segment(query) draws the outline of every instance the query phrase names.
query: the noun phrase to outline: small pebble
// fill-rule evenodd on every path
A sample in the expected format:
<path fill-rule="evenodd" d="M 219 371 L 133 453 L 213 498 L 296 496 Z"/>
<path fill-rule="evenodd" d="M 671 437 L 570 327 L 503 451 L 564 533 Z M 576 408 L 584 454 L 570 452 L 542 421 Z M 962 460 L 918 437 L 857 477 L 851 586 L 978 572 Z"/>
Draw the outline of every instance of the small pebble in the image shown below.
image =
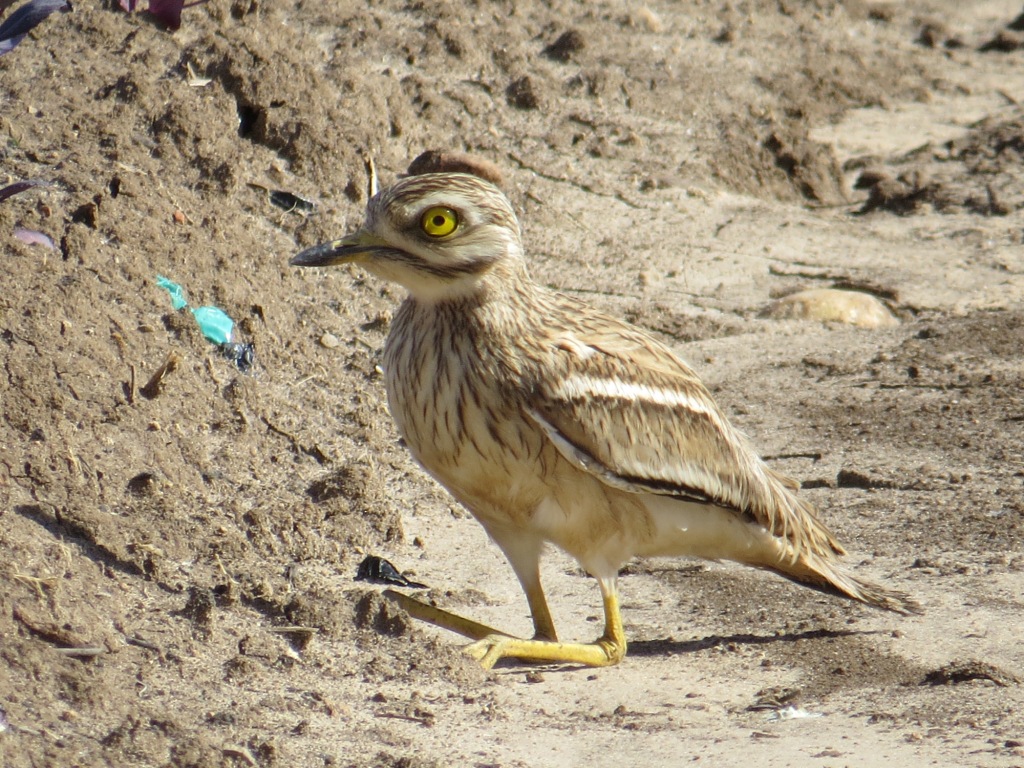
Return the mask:
<path fill-rule="evenodd" d="M 322 346 L 328 349 L 332 349 L 337 348 L 340 344 L 339 338 L 330 333 L 324 333 L 321 337 L 319 341 Z"/>

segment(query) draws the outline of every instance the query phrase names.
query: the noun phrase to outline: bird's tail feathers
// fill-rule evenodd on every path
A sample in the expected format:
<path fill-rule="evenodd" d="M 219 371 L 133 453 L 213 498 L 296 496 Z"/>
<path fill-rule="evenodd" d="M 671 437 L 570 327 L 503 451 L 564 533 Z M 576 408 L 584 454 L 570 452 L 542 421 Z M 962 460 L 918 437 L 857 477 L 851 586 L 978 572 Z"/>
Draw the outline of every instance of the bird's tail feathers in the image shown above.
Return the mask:
<path fill-rule="evenodd" d="M 852 574 L 836 561 L 827 561 L 816 554 L 804 552 L 797 562 L 767 568 L 778 574 L 803 586 L 809 587 L 827 594 L 835 595 L 858 601 L 870 606 L 904 615 L 921 614 L 924 609 L 906 593 L 888 588 L 860 578 Z"/>

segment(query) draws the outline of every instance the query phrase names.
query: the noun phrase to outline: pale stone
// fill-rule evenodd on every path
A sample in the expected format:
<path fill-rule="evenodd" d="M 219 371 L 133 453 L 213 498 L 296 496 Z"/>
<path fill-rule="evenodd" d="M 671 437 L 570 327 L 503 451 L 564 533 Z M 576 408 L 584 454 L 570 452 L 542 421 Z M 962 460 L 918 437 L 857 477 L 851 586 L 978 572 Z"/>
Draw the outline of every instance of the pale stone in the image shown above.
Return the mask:
<path fill-rule="evenodd" d="M 865 328 L 881 328 L 897 326 L 899 322 L 886 305 L 874 296 L 863 292 L 827 288 L 829 289 L 810 289 L 786 296 L 770 305 L 763 314 L 768 317 L 776 319 L 803 319 L 824 322 L 837 322 Z"/>

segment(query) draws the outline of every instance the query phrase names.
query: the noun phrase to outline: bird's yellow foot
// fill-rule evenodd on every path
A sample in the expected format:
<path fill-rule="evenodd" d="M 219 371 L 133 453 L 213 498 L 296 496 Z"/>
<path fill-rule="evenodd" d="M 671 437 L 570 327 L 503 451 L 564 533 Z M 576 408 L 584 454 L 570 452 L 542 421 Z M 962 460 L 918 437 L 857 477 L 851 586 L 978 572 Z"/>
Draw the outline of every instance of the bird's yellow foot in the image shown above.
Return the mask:
<path fill-rule="evenodd" d="M 464 649 L 466 653 L 478 661 L 486 669 L 491 669 L 498 660 L 509 657 L 527 661 L 573 663 L 595 667 L 612 666 L 621 661 L 626 651 L 625 642 L 603 637 L 592 643 L 571 643 L 540 640 L 525 640 L 502 634 L 492 634 L 471 644 Z"/>
<path fill-rule="evenodd" d="M 526 661 L 582 664 L 593 667 L 611 666 L 619 663 L 626 653 L 627 643 L 622 627 L 617 596 L 613 585 L 609 586 L 602 582 L 606 623 L 604 635 L 593 643 L 567 643 L 545 638 L 545 634 L 554 637 L 554 629 L 545 605 L 542 612 L 545 620 L 536 623 L 538 637 L 530 640 L 517 638 L 392 590 L 384 590 L 384 596 L 401 606 L 413 617 L 460 634 L 476 641 L 465 648 L 466 653 L 481 663 L 485 669 L 491 669 L 499 659 L 510 657 Z"/>

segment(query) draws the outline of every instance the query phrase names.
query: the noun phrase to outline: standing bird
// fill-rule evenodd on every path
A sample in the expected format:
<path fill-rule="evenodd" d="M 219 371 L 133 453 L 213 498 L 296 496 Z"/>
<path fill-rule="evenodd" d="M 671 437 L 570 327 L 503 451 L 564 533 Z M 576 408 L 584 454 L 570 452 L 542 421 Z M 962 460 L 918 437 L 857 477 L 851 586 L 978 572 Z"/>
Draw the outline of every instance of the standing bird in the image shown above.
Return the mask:
<path fill-rule="evenodd" d="M 807 501 L 798 496 L 798 483 L 770 469 L 723 413 L 694 372 L 667 347 L 642 330 L 533 282 L 527 270 L 517 217 L 505 196 L 492 183 L 467 173 L 439 172 L 407 177 L 371 197 L 363 227 L 349 236 L 305 250 L 291 259 L 293 266 L 314 267 L 355 263 L 378 277 L 401 284 L 410 292 L 395 315 L 383 355 L 389 410 L 414 457 L 471 512 L 506 555 L 526 594 L 535 628 L 534 639 L 518 639 L 392 592 L 413 615 L 476 639 L 466 650 L 488 668 L 503 657 L 604 666 L 619 663 L 626 651 L 617 590 L 617 571 L 634 556 L 684 556 L 730 560 L 771 571 L 805 586 L 904 614 L 920 610 L 906 595 L 862 580 L 839 565 L 844 550 Z M 605 631 L 594 643 L 559 643 L 541 584 L 538 562 L 547 541 L 571 554 L 599 584 L 604 603 Z"/>

